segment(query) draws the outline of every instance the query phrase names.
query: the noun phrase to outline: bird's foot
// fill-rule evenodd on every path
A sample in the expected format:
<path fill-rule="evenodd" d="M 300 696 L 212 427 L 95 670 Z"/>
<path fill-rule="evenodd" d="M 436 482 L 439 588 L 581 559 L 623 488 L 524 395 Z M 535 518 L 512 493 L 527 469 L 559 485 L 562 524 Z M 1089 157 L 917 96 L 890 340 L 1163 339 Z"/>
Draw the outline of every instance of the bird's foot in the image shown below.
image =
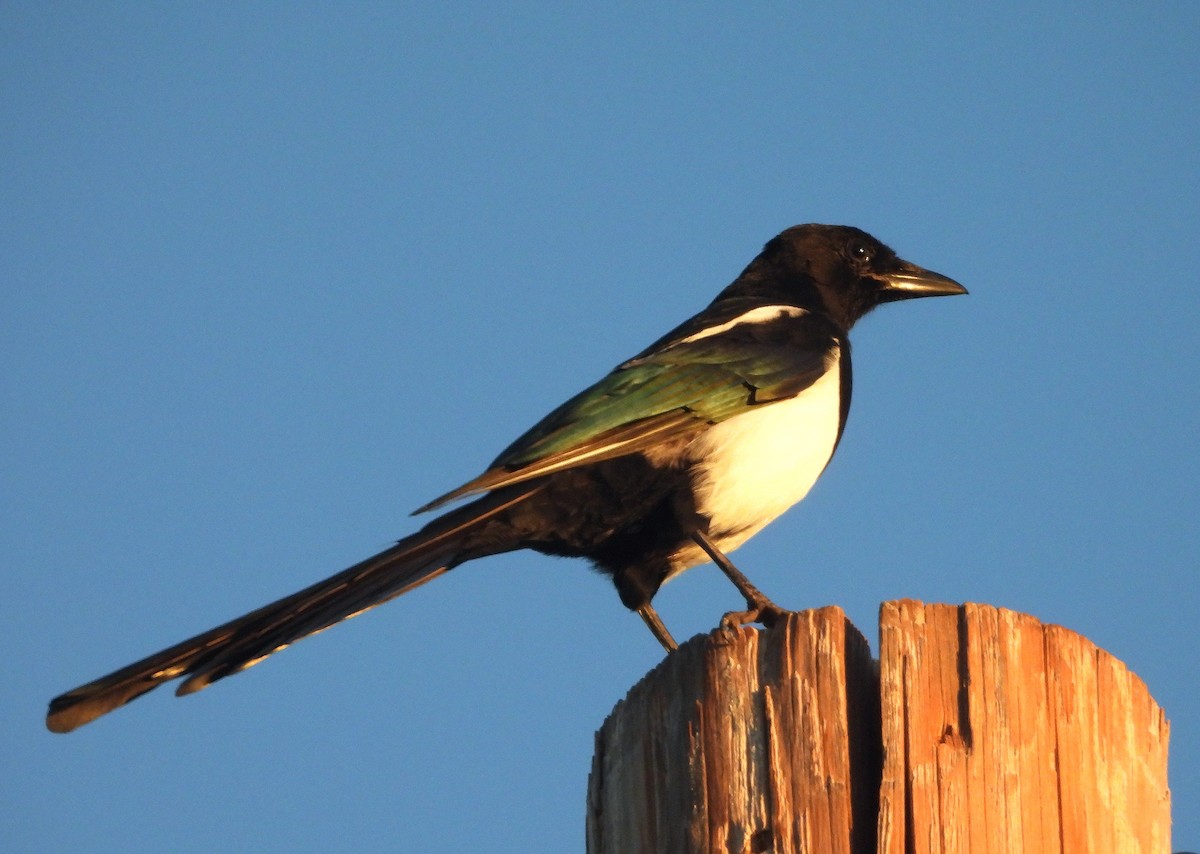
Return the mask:
<path fill-rule="evenodd" d="M 767 628 L 772 628 L 781 620 L 786 618 L 791 612 L 776 605 L 765 599 L 760 602 L 750 602 L 748 610 L 727 612 L 721 619 L 720 624 L 724 630 L 733 630 L 752 623 L 758 623 Z"/>
<path fill-rule="evenodd" d="M 700 546 L 731 581 L 745 598 L 748 606 L 747 610 L 729 612 L 722 617 L 721 627 L 726 630 L 738 628 L 749 623 L 757 622 L 769 628 L 791 612 L 776 605 L 751 583 L 745 576 L 709 538 L 706 534 L 700 531 L 693 531 L 692 539 Z"/>

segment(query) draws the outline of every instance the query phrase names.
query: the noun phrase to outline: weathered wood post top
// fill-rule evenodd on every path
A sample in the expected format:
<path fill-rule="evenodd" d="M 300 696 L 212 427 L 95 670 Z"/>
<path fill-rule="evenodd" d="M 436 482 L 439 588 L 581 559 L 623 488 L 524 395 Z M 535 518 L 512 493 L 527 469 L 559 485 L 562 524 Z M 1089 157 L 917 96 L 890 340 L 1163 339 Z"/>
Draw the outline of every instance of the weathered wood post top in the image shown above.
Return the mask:
<path fill-rule="evenodd" d="M 925 852 L 1056 854 L 1170 854 L 1170 799 L 1166 780 L 1168 723 L 1142 682 L 1115 658 L 1077 634 L 1021 614 L 985 605 L 934 605 L 899 600 L 880 607 L 880 661 L 873 661 L 866 641 L 837 607 L 797 613 L 768 631 L 746 628 L 694 638 L 656 667 L 619 703 L 598 733 L 588 790 L 587 839 L 590 854 L 697 852 L 755 852 L 921 854 Z"/>

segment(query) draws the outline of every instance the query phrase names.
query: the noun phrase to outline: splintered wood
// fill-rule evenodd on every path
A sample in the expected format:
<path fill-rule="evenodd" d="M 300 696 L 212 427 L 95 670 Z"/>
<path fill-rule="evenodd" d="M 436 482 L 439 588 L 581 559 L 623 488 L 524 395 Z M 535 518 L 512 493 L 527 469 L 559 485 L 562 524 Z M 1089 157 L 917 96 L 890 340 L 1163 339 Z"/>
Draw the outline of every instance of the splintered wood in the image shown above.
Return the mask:
<path fill-rule="evenodd" d="M 1073 632 L 1013 612 L 982 605 L 945 606 L 903 601 L 881 607 L 881 664 L 872 663 L 866 642 L 836 607 L 795 614 L 769 631 L 718 631 L 688 642 L 645 677 L 615 709 L 598 733 L 588 792 L 587 841 L 591 854 L 698 852 L 850 854 L 1001 854 L 1168 854 L 1170 807 L 1166 778 L 1168 725 L 1141 681 L 1120 662 Z"/>
<path fill-rule="evenodd" d="M 644 678 L 616 708 L 597 735 L 588 798 L 588 850 L 594 854 L 642 852 L 856 852 L 873 843 L 874 821 L 858 826 L 854 817 L 873 814 L 878 793 L 878 700 L 876 676 L 866 640 L 847 622 L 841 609 L 833 607 L 798 614 L 766 634 L 746 628 L 733 632 L 720 631 L 685 644 Z"/>
<path fill-rule="evenodd" d="M 922 854 L 926 852 L 1043 852 L 1047 854 L 1167 854 L 1170 850 L 1170 806 L 1166 775 L 1168 724 L 1143 683 L 1119 661 L 1077 634 L 1018 613 L 981 605 L 946 606 L 904 601 L 885 604 L 881 610 L 882 733 L 886 751 L 881 788 L 879 854 Z"/>

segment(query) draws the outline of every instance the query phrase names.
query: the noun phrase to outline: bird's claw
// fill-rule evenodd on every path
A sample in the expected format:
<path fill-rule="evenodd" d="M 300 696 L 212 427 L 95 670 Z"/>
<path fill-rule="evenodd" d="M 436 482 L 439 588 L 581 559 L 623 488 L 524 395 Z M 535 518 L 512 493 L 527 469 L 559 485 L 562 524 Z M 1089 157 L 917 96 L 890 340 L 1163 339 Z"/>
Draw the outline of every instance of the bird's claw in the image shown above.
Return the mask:
<path fill-rule="evenodd" d="M 732 611 L 725 614 L 720 621 L 721 628 L 727 630 L 734 630 L 751 623 L 758 623 L 769 629 L 774 627 L 778 622 L 792 612 L 782 608 L 771 602 L 767 601 L 762 603 L 754 604 L 745 611 Z"/>

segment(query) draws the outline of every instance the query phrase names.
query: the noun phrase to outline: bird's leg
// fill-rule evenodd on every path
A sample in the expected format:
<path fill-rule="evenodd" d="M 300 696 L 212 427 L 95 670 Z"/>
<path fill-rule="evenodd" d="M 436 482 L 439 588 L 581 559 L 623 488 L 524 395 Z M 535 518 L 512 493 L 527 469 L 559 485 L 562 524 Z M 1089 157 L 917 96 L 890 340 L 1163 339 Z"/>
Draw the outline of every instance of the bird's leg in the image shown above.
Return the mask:
<path fill-rule="evenodd" d="M 636 609 L 650 630 L 669 654 L 677 648 L 677 644 L 651 604 L 647 602 Z"/>
<path fill-rule="evenodd" d="M 722 617 L 721 623 L 724 628 L 734 628 L 753 622 L 758 622 L 769 628 L 789 612 L 775 604 L 751 583 L 748 579 L 712 541 L 703 531 L 696 530 L 691 533 L 692 538 L 709 557 L 724 573 L 745 598 L 748 606 L 748 610 L 729 612 Z"/>

